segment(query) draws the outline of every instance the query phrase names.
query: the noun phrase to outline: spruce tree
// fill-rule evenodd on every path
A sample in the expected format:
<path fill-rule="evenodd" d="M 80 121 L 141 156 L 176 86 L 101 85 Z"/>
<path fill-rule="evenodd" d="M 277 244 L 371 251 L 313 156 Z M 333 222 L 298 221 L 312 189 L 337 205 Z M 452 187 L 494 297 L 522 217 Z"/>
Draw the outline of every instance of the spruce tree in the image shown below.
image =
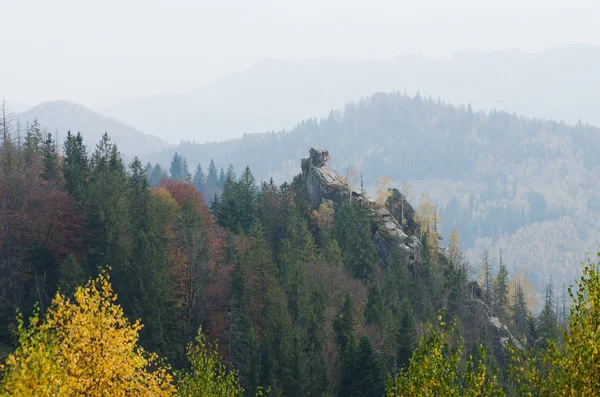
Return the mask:
<path fill-rule="evenodd" d="M 236 196 L 239 225 L 244 231 L 248 232 L 254 220 L 255 202 L 256 202 L 257 188 L 255 183 L 255 179 L 249 167 L 246 167 L 238 182 L 237 187 Z"/>
<path fill-rule="evenodd" d="M 157 163 L 153 169 L 148 179 L 149 185 L 152 187 L 157 187 L 163 178 L 166 176 L 161 166 Z"/>
<path fill-rule="evenodd" d="M 544 305 L 540 314 L 538 332 L 541 339 L 541 343 L 542 347 L 546 347 L 549 340 L 557 340 L 559 336 L 558 320 L 554 310 L 556 299 L 552 279 L 551 277 L 547 286 L 546 285 L 545 294 Z"/>
<path fill-rule="evenodd" d="M 223 167 L 221 167 L 218 179 L 218 187 L 222 189 L 224 186 L 225 182 L 227 178 L 225 173 Z"/>
<path fill-rule="evenodd" d="M 342 250 L 345 265 L 353 275 L 354 277 L 367 282 L 373 275 L 378 261 L 376 249 L 371 231 L 369 220 L 366 211 L 360 204 L 354 202 L 352 203 L 343 204 L 336 214 L 334 234 Z"/>
<path fill-rule="evenodd" d="M 80 203 L 84 198 L 89 175 L 89 167 L 86 147 L 83 143 L 83 139 L 81 133 L 74 135 L 69 130 L 64 145 L 63 173 L 67 190 L 75 200 Z"/>
<path fill-rule="evenodd" d="M 202 167 L 200 163 L 198 163 L 194 174 L 192 183 L 193 183 L 196 188 L 200 193 L 205 194 L 206 189 L 205 188 L 206 181 L 205 178 L 206 178 L 203 171 Z"/>
<path fill-rule="evenodd" d="M 500 256 L 500 264 L 498 273 L 495 278 L 493 286 L 493 301 L 494 313 L 499 319 L 502 324 L 506 324 L 508 309 L 508 273 L 505 265 L 502 259 L 502 253 Z"/>
<path fill-rule="evenodd" d="M 128 184 L 127 176 L 121 158 L 115 145 L 110 142 L 109 136 L 105 133 L 96 148 L 91 159 L 90 173 L 84 209 L 86 217 L 86 225 L 87 233 L 85 237 L 88 263 L 91 275 L 97 274 L 98 270 L 107 266 L 111 266 L 116 276 L 128 262 L 130 253 L 128 239 L 130 227 L 129 222 Z M 121 277 L 115 277 L 115 288 L 120 294 L 122 285 L 119 284 Z"/>
<path fill-rule="evenodd" d="M 171 178 L 177 180 L 181 180 L 185 179 L 183 175 L 182 160 L 181 156 L 176 152 L 175 152 L 172 159 L 170 169 L 169 168 L 170 176 Z"/>
<path fill-rule="evenodd" d="M 396 341 L 396 363 L 399 368 L 406 368 L 408 365 L 413 351 L 417 344 L 417 337 L 415 327 L 414 315 L 411 307 L 408 301 L 404 299 L 402 314 L 400 319 Z"/>
<path fill-rule="evenodd" d="M 43 159 L 43 167 L 42 178 L 48 182 L 57 183 L 62 179 L 60 174 L 57 150 L 56 149 L 56 145 L 51 133 L 48 133 L 43 143 L 42 151 Z"/>
<path fill-rule="evenodd" d="M 215 167 L 214 161 L 215 160 L 211 159 L 209 164 L 208 171 L 206 179 L 206 184 L 214 190 L 215 190 L 219 188 L 219 179 L 216 166 Z"/>

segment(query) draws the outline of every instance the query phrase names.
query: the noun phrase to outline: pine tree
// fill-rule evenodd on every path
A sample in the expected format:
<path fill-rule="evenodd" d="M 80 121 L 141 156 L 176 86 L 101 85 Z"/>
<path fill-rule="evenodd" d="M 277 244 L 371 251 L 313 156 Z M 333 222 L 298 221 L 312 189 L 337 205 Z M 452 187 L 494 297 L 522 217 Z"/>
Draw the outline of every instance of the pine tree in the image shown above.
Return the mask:
<path fill-rule="evenodd" d="M 64 145 L 64 149 L 63 172 L 67 190 L 75 200 L 81 203 L 85 196 L 85 192 L 89 176 L 89 167 L 86 147 L 83 143 L 83 138 L 80 132 L 73 136 L 69 130 Z"/>
<path fill-rule="evenodd" d="M 171 178 L 177 180 L 181 180 L 185 179 L 185 177 L 183 173 L 183 168 L 182 157 L 176 152 L 175 152 L 172 159 L 170 168 L 169 170 Z"/>
<path fill-rule="evenodd" d="M 546 285 L 545 294 L 544 305 L 539 317 L 539 326 L 538 331 L 541 338 L 541 343 L 543 347 L 547 346 L 548 340 L 555 340 L 559 337 L 558 321 L 554 310 L 556 299 L 553 286 L 552 278 L 551 277 L 547 286 Z"/>
<path fill-rule="evenodd" d="M 206 182 L 204 173 L 202 167 L 200 163 L 198 163 L 193 178 L 193 183 L 196 188 L 200 193 L 204 194 L 206 190 L 205 191 L 205 186 Z"/>
<path fill-rule="evenodd" d="M 372 277 L 378 260 L 376 253 L 376 249 L 371 232 L 370 225 L 365 209 L 357 203 L 343 204 L 337 212 L 335 224 L 334 235 L 342 250 L 345 265 L 356 278 L 366 281 Z"/>
<path fill-rule="evenodd" d="M 152 172 L 148 179 L 149 185 L 152 187 L 157 187 L 163 178 L 167 177 L 166 176 L 162 168 L 159 164 L 156 164 L 152 171 Z"/>
<path fill-rule="evenodd" d="M 513 301 L 512 307 L 513 321 L 512 320 L 514 332 L 518 335 L 523 335 L 526 330 L 526 325 L 528 314 L 527 306 L 523 289 L 519 280 L 515 280 L 516 285 L 515 285 Z"/>
<path fill-rule="evenodd" d="M 381 294 L 377 285 L 374 285 L 370 288 L 364 315 L 367 324 L 375 325 L 378 329 L 381 329 L 383 325 L 383 321 L 384 311 L 383 302 Z"/>
<path fill-rule="evenodd" d="M 493 289 L 493 301 L 494 313 L 499 319 L 502 324 L 506 324 L 508 309 L 508 272 L 502 260 L 502 253 L 500 259 L 499 271 L 494 280 Z"/>
<path fill-rule="evenodd" d="M 487 249 L 485 255 L 483 266 L 483 285 L 485 294 L 487 301 L 491 303 L 492 291 L 492 281 L 491 268 Z"/>
<path fill-rule="evenodd" d="M 228 179 L 235 180 L 237 177 L 234 168 L 232 164 L 231 163 L 228 167 L 226 175 L 226 179 Z"/>
<path fill-rule="evenodd" d="M 128 180 L 120 155 L 115 145 L 110 142 L 109 136 L 105 133 L 96 148 L 91 159 L 90 175 L 85 202 L 84 211 L 86 215 L 86 227 L 88 232 L 85 237 L 88 263 L 91 275 L 97 274 L 98 270 L 106 266 L 111 266 L 115 275 L 115 289 L 120 293 L 123 287 L 121 283 L 123 266 L 129 262 L 130 249 L 128 241 L 129 225 Z"/>
<path fill-rule="evenodd" d="M 243 231 L 249 232 L 254 220 L 254 216 L 257 188 L 255 183 L 255 179 L 249 167 L 246 167 L 238 182 L 237 187 L 236 196 L 239 224 Z"/>
<path fill-rule="evenodd" d="M 223 167 L 221 167 L 218 179 L 218 187 L 222 189 L 224 185 L 227 178 L 225 173 Z"/>
<path fill-rule="evenodd" d="M 219 178 L 217 173 L 217 169 L 214 163 L 214 159 L 211 159 L 209 164 L 208 171 L 206 179 L 206 184 L 214 190 L 215 190 L 219 188 Z"/>
<path fill-rule="evenodd" d="M 37 156 L 41 154 L 42 144 L 42 137 L 41 128 L 38 120 L 34 119 L 33 123 L 29 126 L 25 140 L 24 147 L 24 151 L 25 159 L 28 164 L 32 164 L 35 160 Z"/>
<path fill-rule="evenodd" d="M 379 397 L 383 395 L 385 385 L 383 371 L 378 357 L 371 343 L 367 337 L 363 336 L 360 340 L 358 347 L 355 354 L 356 356 L 354 361 L 355 365 L 352 372 L 352 380 L 348 390 L 349 396 L 364 397 Z"/>
<path fill-rule="evenodd" d="M 190 174 L 186 158 L 184 157 L 182 157 L 181 168 L 181 179 L 187 181 L 185 182 L 191 183 L 191 174 Z"/>
<path fill-rule="evenodd" d="M 42 151 L 43 159 L 43 167 L 42 178 L 48 182 L 57 183 L 61 181 L 62 177 L 59 170 L 58 153 L 57 155 L 56 145 L 51 133 L 48 133 L 43 143 Z"/>
<path fill-rule="evenodd" d="M 396 338 L 396 363 L 398 368 L 406 368 L 408 365 L 417 341 L 417 337 L 415 328 L 414 315 L 411 307 L 406 299 L 403 303 L 403 309 L 401 318 L 399 323 L 398 332 Z"/>
<path fill-rule="evenodd" d="M 345 298 L 343 305 L 339 314 L 334 321 L 333 326 L 340 354 L 343 357 L 351 346 L 353 346 L 355 342 L 354 329 L 355 325 L 355 321 L 352 310 L 352 299 L 350 294 L 348 293 Z"/>
<path fill-rule="evenodd" d="M 215 195 L 215 199 L 213 209 L 213 213 L 216 214 L 219 224 L 226 229 L 236 232 L 244 231 L 241 220 L 242 213 L 241 215 L 239 196 L 239 184 L 232 180 L 227 180 L 223 188 L 223 192 L 219 200 Z"/>

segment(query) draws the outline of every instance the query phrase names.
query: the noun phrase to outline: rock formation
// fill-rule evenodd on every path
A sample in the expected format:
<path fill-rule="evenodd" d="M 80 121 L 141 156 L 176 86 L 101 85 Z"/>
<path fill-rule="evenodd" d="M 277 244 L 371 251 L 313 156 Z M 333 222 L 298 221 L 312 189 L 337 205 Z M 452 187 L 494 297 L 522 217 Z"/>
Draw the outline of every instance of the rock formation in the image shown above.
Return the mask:
<path fill-rule="evenodd" d="M 302 160 L 302 175 L 313 209 L 317 209 L 321 203 L 331 200 L 336 208 L 351 200 L 359 203 L 368 209 L 373 237 L 382 266 L 388 266 L 390 262 L 390 256 L 393 244 L 398 244 L 405 254 L 409 266 L 414 269 L 418 263 L 419 253 L 421 249 L 415 211 L 402 194 L 396 189 L 392 188 L 385 207 L 380 206 L 366 196 L 350 187 L 341 175 L 327 166 L 329 155 L 327 150 L 320 148 L 311 148 L 309 157 Z M 509 342 L 518 349 L 522 349 L 521 344 L 497 318 L 493 317 L 488 307 L 482 299 L 482 290 L 477 282 L 473 281 L 470 285 L 471 289 L 471 298 L 478 303 L 474 308 L 480 317 L 487 318 L 487 322 L 483 325 L 491 336 L 492 344 L 492 352 L 497 360 L 506 360 L 508 356 L 508 351 L 506 347 Z M 442 247 L 439 254 L 442 261 L 447 261 L 445 251 Z M 397 219 L 406 219 L 403 226 Z"/>
<path fill-rule="evenodd" d="M 387 208 L 379 206 L 373 201 L 349 185 L 340 174 L 328 167 L 329 152 L 322 148 L 310 148 L 309 157 L 302 160 L 302 173 L 313 209 L 318 208 L 321 203 L 331 200 L 335 207 L 342 205 L 343 200 L 357 201 L 368 208 L 375 242 L 377 246 L 379 256 L 383 265 L 388 265 L 392 244 L 398 244 L 408 254 L 409 260 L 414 260 L 419 244 L 418 238 L 416 238 L 416 224 L 414 220 L 414 209 L 396 189 L 392 190 L 387 206 L 394 211 L 393 215 Z M 404 216 L 408 223 L 403 227 L 398 220 L 396 213 L 398 214 L 402 205 L 404 209 Z"/>

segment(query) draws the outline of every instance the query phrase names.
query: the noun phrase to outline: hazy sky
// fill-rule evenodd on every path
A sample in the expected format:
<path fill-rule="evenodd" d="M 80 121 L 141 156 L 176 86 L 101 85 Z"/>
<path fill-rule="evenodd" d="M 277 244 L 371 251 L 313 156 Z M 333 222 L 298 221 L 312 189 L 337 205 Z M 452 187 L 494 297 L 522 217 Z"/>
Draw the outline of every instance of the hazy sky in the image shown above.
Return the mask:
<path fill-rule="evenodd" d="M 0 95 L 8 101 L 34 105 L 44 100 L 66 99 L 95 107 L 134 97 L 145 96 L 157 93 L 190 91 L 212 80 L 249 67 L 255 61 L 267 57 L 298 59 L 308 57 L 340 57 L 387 58 L 407 52 L 441 57 L 460 49 L 520 49 L 531 53 L 571 43 L 600 44 L 600 6 L 591 7 L 598 1 L 503 0 L 504 9 L 474 8 L 486 1 L 316 0 L 287 1 L 217 0 L 107 0 L 97 1 L 67 0 L 0 0 Z M 564 9 L 564 5 L 586 7 Z M 457 8 L 438 8 L 450 4 Z"/>

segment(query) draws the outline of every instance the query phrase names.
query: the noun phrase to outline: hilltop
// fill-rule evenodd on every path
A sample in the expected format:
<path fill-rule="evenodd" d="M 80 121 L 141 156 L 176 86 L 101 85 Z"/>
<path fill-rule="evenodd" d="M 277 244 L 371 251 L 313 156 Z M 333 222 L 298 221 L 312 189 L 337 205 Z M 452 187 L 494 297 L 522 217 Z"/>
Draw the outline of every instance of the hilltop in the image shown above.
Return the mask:
<path fill-rule="evenodd" d="M 15 115 L 23 127 L 37 118 L 41 125 L 54 135 L 58 134 L 60 141 L 69 130 L 74 133 L 80 132 L 84 135 L 89 151 L 93 150 L 94 146 L 100 139 L 104 132 L 109 132 L 113 141 L 119 145 L 120 150 L 128 156 L 145 156 L 149 153 L 166 148 L 168 144 L 159 138 L 142 132 L 117 120 L 104 116 L 76 103 L 63 100 L 56 100 L 42 103 L 22 113 Z"/>

